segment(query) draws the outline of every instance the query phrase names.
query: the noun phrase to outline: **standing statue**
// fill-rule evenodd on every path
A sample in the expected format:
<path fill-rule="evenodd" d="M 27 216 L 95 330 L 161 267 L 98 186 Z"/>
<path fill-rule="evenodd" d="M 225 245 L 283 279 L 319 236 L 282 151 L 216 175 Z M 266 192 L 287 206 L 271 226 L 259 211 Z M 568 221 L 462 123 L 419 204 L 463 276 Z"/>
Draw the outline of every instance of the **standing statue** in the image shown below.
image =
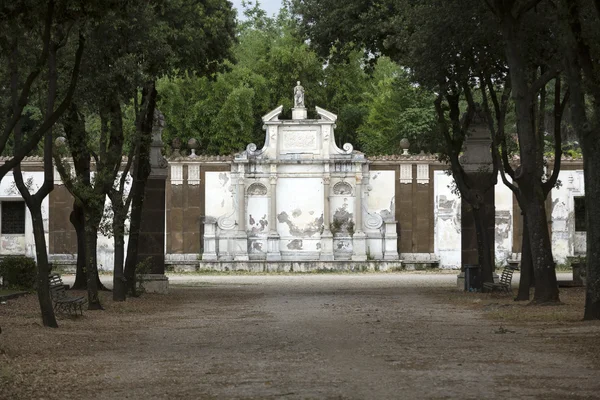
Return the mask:
<path fill-rule="evenodd" d="M 294 107 L 304 107 L 304 88 L 300 85 L 300 81 L 297 81 L 297 85 L 294 89 Z"/>

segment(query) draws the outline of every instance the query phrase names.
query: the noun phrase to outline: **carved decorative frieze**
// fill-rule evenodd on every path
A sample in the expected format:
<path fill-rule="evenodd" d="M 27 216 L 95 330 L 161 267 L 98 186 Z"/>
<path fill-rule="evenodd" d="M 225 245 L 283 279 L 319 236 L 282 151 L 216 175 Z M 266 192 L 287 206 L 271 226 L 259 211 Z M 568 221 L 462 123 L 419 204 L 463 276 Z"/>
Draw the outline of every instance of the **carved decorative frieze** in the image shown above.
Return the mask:
<path fill-rule="evenodd" d="M 282 145 L 285 150 L 317 150 L 317 132 L 313 130 L 303 130 L 301 131 L 285 131 L 283 134 L 283 138 Z"/>

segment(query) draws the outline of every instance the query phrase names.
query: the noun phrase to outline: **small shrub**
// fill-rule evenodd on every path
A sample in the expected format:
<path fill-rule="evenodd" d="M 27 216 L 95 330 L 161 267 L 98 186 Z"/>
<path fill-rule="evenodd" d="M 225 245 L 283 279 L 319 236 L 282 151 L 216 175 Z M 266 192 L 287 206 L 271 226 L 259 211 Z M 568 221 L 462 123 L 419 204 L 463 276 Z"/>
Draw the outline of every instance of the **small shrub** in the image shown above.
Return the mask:
<path fill-rule="evenodd" d="M 3 278 L 3 284 L 10 288 L 26 290 L 32 290 L 36 287 L 37 267 L 36 262 L 31 258 L 23 256 L 6 256 L 0 262 L 0 274 Z"/>
<path fill-rule="evenodd" d="M 137 264 L 135 270 L 137 282 L 137 288 L 138 294 L 145 293 L 144 280 L 144 275 L 149 274 L 151 271 L 153 266 L 151 257 L 147 257 L 146 259 L 142 261 Z"/>

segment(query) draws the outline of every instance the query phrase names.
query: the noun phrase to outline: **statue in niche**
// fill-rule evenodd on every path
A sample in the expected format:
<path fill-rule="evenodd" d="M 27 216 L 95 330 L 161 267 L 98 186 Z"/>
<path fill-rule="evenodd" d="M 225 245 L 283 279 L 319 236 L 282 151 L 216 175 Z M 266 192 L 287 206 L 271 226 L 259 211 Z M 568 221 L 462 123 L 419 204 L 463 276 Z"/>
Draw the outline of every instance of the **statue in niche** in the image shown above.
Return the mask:
<path fill-rule="evenodd" d="M 300 81 L 297 81 L 297 85 L 294 89 L 294 107 L 305 107 L 304 100 L 304 88 L 301 86 Z"/>

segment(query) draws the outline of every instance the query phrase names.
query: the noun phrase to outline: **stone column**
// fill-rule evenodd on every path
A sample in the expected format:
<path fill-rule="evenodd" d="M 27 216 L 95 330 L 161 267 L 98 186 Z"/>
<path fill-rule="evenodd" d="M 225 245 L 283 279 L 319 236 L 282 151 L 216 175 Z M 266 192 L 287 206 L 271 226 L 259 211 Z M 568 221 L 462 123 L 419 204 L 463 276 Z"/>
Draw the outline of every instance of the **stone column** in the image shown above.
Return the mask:
<path fill-rule="evenodd" d="M 269 233 L 267 239 L 267 261 L 281 261 L 280 245 L 279 241 L 280 237 L 277 231 L 277 201 L 276 192 L 277 186 L 276 165 L 271 165 L 271 174 L 269 178 L 270 184 L 270 202 L 269 225 Z"/>
<path fill-rule="evenodd" d="M 156 108 L 154 118 L 150 156 L 151 172 L 146 183 L 145 194 L 142 210 L 139 239 L 138 258 L 141 262 L 149 258 L 152 266 L 151 273 L 143 277 L 145 290 L 149 292 L 168 293 L 168 278 L 164 275 L 165 271 L 165 205 L 167 170 L 168 164 L 161 151 L 163 146 L 161 137 L 164 126 L 164 115 Z"/>
<path fill-rule="evenodd" d="M 233 247 L 234 260 L 239 261 L 249 261 L 248 252 L 247 235 L 245 227 L 246 214 L 245 203 L 245 194 L 244 173 L 243 171 L 244 167 L 241 163 L 239 166 L 237 196 L 238 216 L 237 220 L 238 226 L 235 239 L 233 242 L 234 248 Z"/>
<path fill-rule="evenodd" d="M 333 235 L 330 229 L 331 218 L 330 215 L 330 175 L 326 174 L 323 179 L 324 185 L 324 198 L 323 221 L 324 227 L 323 232 L 321 235 L 321 247 L 320 260 L 325 261 L 329 261 L 334 260 L 333 247 Z"/>
<path fill-rule="evenodd" d="M 355 225 L 353 239 L 353 250 L 352 261 L 366 261 L 366 235 L 363 231 L 362 220 L 362 181 L 363 177 L 362 172 L 357 172 L 356 176 L 355 199 Z M 356 168 L 363 168 L 360 165 Z"/>
<path fill-rule="evenodd" d="M 469 177 L 473 189 L 482 190 L 489 186 L 489 182 L 494 178 L 492 174 L 492 158 L 490 150 L 491 139 L 484 119 L 478 116 L 471 125 L 470 133 L 465 142 L 465 150 L 460 160 L 466 173 Z M 460 290 L 464 290 L 464 265 L 475 265 L 479 264 L 475 223 L 471 206 L 462 200 L 461 205 L 461 272 L 457 278 L 457 285 Z M 492 255 L 492 264 L 494 263 L 495 213 L 495 188 L 491 187 L 488 191 L 483 194 L 484 199 L 485 221 L 486 228 L 488 232 L 489 244 Z M 475 286 L 480 286 L 482 277 L 479 273 L 478 276 L 473 276 L 471 281 L 475 281 Z M 480 270 L 473 269 L 471 272 L 475 273 Z"/>

